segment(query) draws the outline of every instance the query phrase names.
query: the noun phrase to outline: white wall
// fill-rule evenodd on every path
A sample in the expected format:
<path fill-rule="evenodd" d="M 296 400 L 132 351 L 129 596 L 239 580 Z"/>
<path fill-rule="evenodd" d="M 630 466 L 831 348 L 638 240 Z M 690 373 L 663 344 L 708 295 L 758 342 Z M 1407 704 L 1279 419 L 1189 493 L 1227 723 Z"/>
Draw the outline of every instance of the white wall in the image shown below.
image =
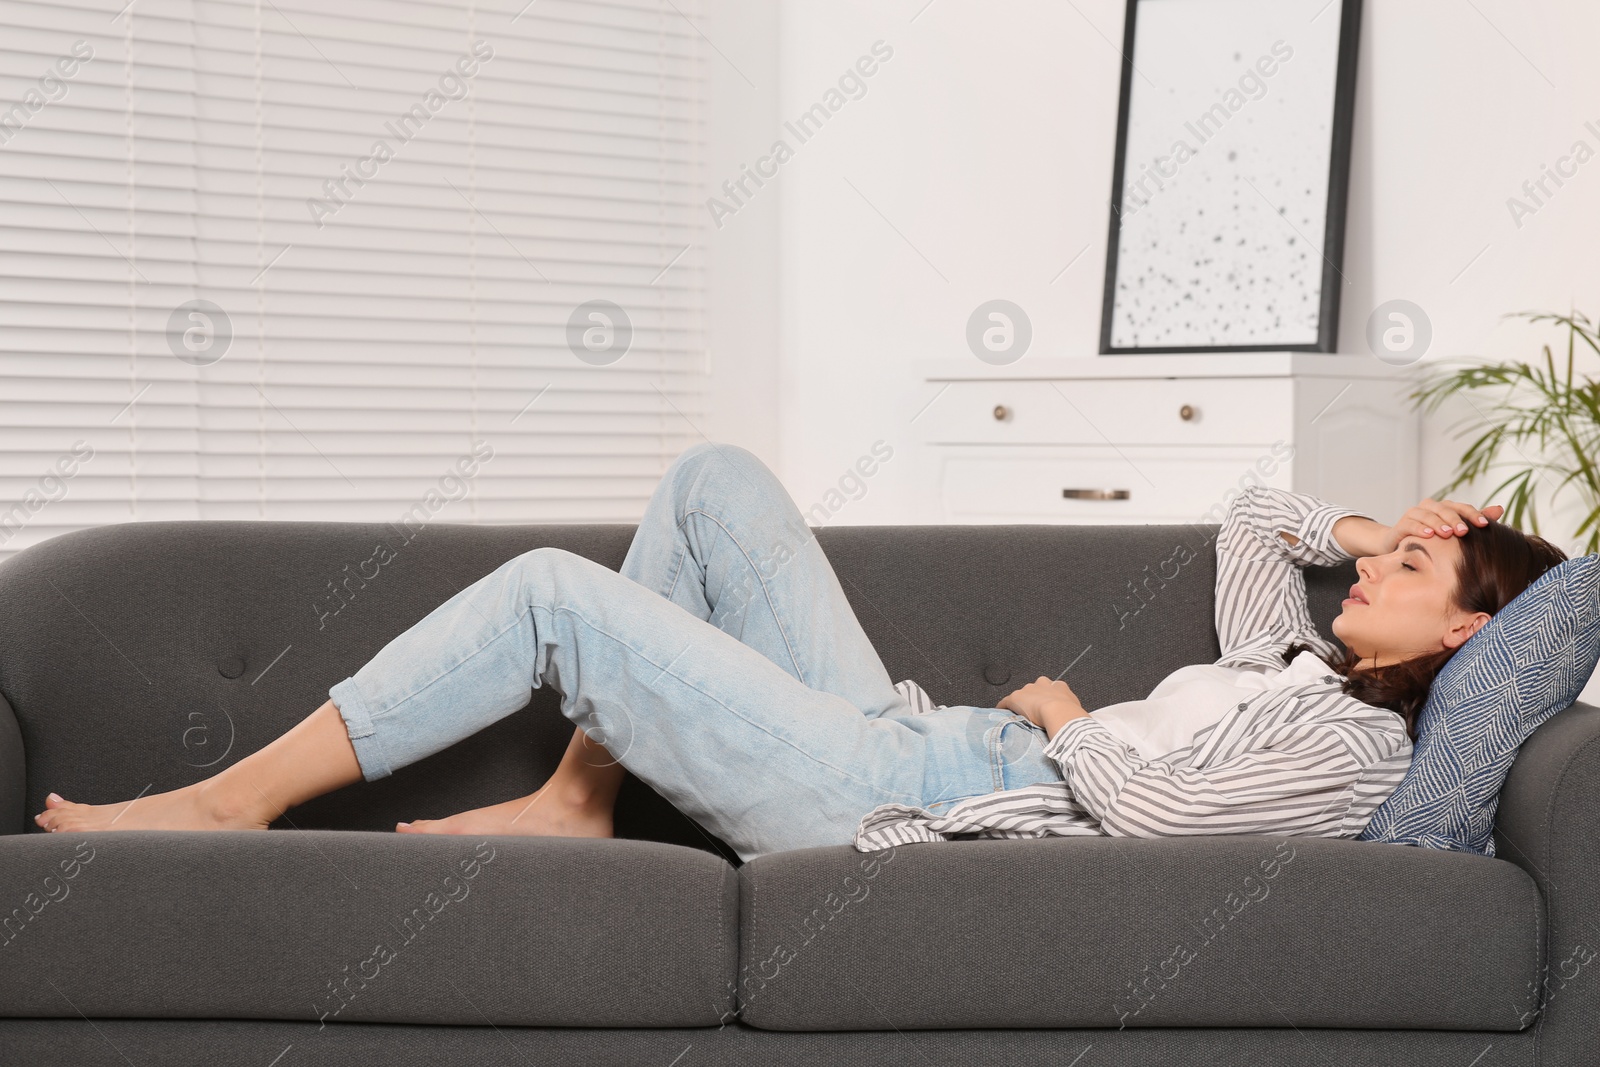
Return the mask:
<path fill-rule="evenodd" d="M 896 50 L 860 100 L 852 100 L 781 169 L 782 453 L 785 475 L 798 496 L 816 496 L 877 437 L 898 444 L 923 401 L 909 363 L 921 355 L 965 356 L 964 319 L 980 301 L 1001 296 L 1023 305 L 1035 324 L 1034 352 L 1093 357 L 1099 326 L 1120 59 L 1122 0 L 1014 0 L 1004 5 L 946 0 L 809 0 L 782 3 L 780 34 L 781 115 L 792 117 L 817 100 L 842 70 L 881 37 Z M 1500 0 L 1368 0 L 1364 19 L 1340 329 L 1341 351 L 1364 352 L 1365 319 L 1376 304 L 1401 296 L 1427 310 L 1435 332 L 1429 358 L 1470 354 L 1515 357 L 1537 354 L 1539 330 L 1500 321 L 1503 313 L 1529 308 L 1600 310 L 1600 158 L 1592 161 L 1517 229 L 1504 202 L 1581 137 L 1600 148 L 1583 121 L 1600 122 L 1600 72 L 1589 53 L 1600 29 L 1600 8 L 1583 0 L 1528 6 Z M 909 470 L 890 461 L 840 522 L 911 522 Z M 1447 416 L 1427 432 L 1421 479 L 1431 490 L 1446 481 L 1461 446 L 1446 436 Z"/>
<path fill-rule="evenodd" d="M 714 441 L 735 443 L 752 450 L 774 469 L 780 469 L 778 422 L 778 359 L 779 319 L 778 232 L 780 195 L 772 188 L 769 195 L 751 198 L 735 217 L 707 227 L 707 342 L 709 350 L 708 419 L 698 430 Z M 738 176 L 740 163 L 755 159 L 770 142 L 779 117 L 778 0 L 705 0 L 705 17 L 694 24 L 705 40 L 709 96 L 705 127 L 705 197 L 711 196 L 725 179 Z"/>
<path fill-rule="evenodd" d="M 798 498 L 817 499 L 879 438 L 897 452 L 870 480 L 868 492 L 830 520 L 851 523 L 913 522 L 910 420 L 929 398 L 912 377 L 911 361 L 917 357 L 967 355 L 963 329 L 971 310 L 986 299 L 1005 298 L 1022 305 L 1034 323 L 1033 353 L 1093 353 L 1096 344 L 1118 82 L 1118 54 L 1070 5 L 1034 1 L 983 5 L 942 0 L 901 3 L 824 2 L 784 3 L 780 40 L 784 116 L 796 116 L 821 98 L 843 70 L 881 39 L 895 52 L 870 81 L 868 95 L 843 107 L 782 171 L 782 450 L 785 476 Z M 1078 4 L 1114 38 L 1120 35 L 1120 15 L 1114 2 Z"/>

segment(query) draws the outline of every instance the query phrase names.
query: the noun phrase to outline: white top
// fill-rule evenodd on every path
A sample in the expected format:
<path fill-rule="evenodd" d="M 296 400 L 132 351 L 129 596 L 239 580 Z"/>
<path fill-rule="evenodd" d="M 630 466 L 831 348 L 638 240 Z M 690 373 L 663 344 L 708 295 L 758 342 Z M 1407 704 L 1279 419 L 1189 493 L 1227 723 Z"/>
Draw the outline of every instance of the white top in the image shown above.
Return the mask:
<path fill-rule="evenodd" d="M 1276 670 L 1258 665 L 1235 667 L 1212 664 L 1194 664 L 1177 669 L 1160 682 L 1146 699 L 1116 703 L 1091 712 L 1092 717 L 1146 760 L 1157 759 L 1193 745 L 1197 733 L 1218 723 L 1229 711 L 1263 691 L 1318 681 L 1329 672 L 1330 667 L 1310 651 L 1302 651 L 1289 666 Z"/>

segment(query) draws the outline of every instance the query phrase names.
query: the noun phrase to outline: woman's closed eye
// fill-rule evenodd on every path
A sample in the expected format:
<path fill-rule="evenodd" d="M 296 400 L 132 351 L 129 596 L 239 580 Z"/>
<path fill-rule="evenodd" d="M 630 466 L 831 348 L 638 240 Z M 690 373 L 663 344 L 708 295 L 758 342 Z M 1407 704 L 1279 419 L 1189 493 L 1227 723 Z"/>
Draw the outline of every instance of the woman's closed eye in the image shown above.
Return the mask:
<path fill-rule="evenodd" d="M 1416 567 L 1409 563 L 1403 563 L 1402 565 L 1404 569 L 1413 571 L 1417 571 Z"/>

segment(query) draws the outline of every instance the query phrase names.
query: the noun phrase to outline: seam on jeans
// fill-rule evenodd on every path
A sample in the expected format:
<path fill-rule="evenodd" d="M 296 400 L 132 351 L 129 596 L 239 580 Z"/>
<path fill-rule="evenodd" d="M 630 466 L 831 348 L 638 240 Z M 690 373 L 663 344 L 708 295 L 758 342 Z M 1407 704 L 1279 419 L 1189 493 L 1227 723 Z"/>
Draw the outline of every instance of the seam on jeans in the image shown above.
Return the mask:
<path fill-rule="evenodd" d="M 371 736 L 374 731 L 374 723 L 364 698 L 360 693 L 352 678 L 347 678 L 330 689 L 329 697 L 346 726 L 346 731 L 352 741 Z M 332 697 L 332 688 L 337 688 L 346 682 L 350 683 L 348 688 L 354 691 L 354 700 L 347 699 L 342 703 Z M 364 732 L 359 734 L 351 732 L 351 714 L 358 714 L 362 720 L 365 728 Z M 350 709 L 355 706 L 354 712 Z"/>
<path fill-rule="evenodd" d="M 996 792 L 1005 788 L 1005 770 L 1000 762 L 1000 751 L 1005 745 L 1005 732 L 1006 720 L 1002 720 L 990 727 L 995 735 L 994 744 L 989 744 L 989 772 L 994 782 L 994 788 L 989 792 Z"/>
<path fill-rule="evenodd" d="M 942 795 L 932 800 L 927 800 L 925 794 L 907 802 L 912 806 L 921 808 L 933 814 L 944 815 L 948 810 L 943 812 L 934 810 L 938 804 L 947 804 L 953 806 L 967 800 L 988 795 L 993 790 L 956 796 L 948 796 Z"/>
<path fill-rule="evenodd" d="M 748 563 L 755 574 L 778 630 L 783 639 L 785 646 L 795 670 L 795 677 L 804 684 L 809 684 L 801 674 L 801 667 L 780 614 L 773 603 L 766 582 L 761 576 L 759 568 L 755 565 L 748 552 L 728 527 L 718 518 L 696 506 L 686 511 L 684 515 L 684 522 L 692 515 L 699 514 L 704 516 L 715 524 L 725 533 Z"/>
<path fill-rule="evenodd" d="M 662 595 L 670 601 L 672 594 L 675 590 L 683 568 L 684 561 L 688 554 L 687 546 L 685 545 L 678 558 L 677 565 L 673 573 L 671 581 L 668 585 L 667 589 Z M 681 530 L 681 523 L 678 528 Z"/>
<path fill-rule="evenodd" d="M 363 739 L 370 742 L 378 751 L 383 761 L 384 776 L 392 775 L 396 769 L 393 758 L 387 749 L 378 733 L 374 731 Z"/>

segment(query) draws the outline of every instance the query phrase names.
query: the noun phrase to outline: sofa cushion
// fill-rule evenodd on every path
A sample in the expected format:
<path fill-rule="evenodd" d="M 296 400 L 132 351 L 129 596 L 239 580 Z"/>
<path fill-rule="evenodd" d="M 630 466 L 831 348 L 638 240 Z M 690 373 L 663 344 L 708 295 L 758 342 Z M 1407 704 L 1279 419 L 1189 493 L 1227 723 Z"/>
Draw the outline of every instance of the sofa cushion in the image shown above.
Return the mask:
<path fill-rule="evenodd" d="M 1509 862 L 1464 853 L 1380 848 L 1346 839 L 1226 836 L 1164 839 L 1077 838 L 916 843 L 864 855 L 847 846 L 772 853 L 742 865 L 739 988 L 742 1020 L 762 1029 L 789 1030 L 1003 1027 L 1319 1027 L 1517 1030 L 1532 1019 L 1540 964 L 1542 901 L 1530 876 Z"/>
<path fill-rule="evenodd" d="M 542 837 L 458 837 L 322 831 L 200 832 L 129 831 L 92 834 L 37 834 L 0 837 L 0 953 L 0 1014 L 12 1017 L 217 1018 L 602 1027 L 691 1027 L 717 1025 L 732 1017 L 737 878 L 727 861 L 703 850 L 653 842 Z"/>
<path fill-rule="evenodd" d="M 1572 705 L 1588 682 L 1600 657 L 1600 555 L 1591 554 L 1562 562 L 1540 577 L 1496 614 L 1450 658 L 1433 682 L 1428 700 L 1417 717 L 1418 739 L 1411 764 L 1400 784 L 1375 812 L 1359 839 L 1494 854 L 1493 832 L 1499 794 L 1520 745 L 1551 716 Z"/>

